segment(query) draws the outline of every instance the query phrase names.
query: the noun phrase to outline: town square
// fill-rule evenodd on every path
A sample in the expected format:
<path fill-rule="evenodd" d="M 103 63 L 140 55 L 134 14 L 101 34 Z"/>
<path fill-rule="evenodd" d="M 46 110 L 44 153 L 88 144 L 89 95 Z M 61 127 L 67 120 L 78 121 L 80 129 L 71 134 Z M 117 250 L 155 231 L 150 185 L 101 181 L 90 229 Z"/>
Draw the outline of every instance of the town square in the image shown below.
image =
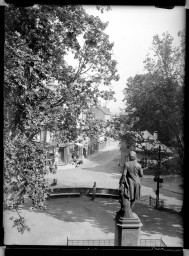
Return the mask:
<path fill-rule="evenodd" d="M 164 8 L 128 6 L 84 5 L 51 5 L 35 4 L 27 6 L 17 6 L 8 3 L 5 8 L 4 79 L 4 125 L 3 218 L 4 246 L 61 246 L 72 249 L 76 246 L 93 247 L 106 247 L 185 248 L 184 229 L 184 207 L 185 203 L 184 184 L 184 96 L 185 74 L 185 12 L 182 7 Z"/>

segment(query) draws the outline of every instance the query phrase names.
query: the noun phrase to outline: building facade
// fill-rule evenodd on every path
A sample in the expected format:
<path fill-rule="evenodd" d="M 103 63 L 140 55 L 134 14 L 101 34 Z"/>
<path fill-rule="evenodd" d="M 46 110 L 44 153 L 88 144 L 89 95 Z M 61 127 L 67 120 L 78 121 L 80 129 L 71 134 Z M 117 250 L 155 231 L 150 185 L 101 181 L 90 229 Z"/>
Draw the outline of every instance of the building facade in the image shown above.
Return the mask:
<path fill-rule="evenodd" d="M 97 106 L 95 107 L 90 109 L 90 111 L 94 114 L 94 118 L 97 120 L 101 120 L 105 122 L 109 120 L 110 121 L 112 116 L 109 109 L 105 107 Z"/>
<path fill-rule="evenodd" d="M 148 154 L 146 154 L 142 147 L 146 147 L 144 148 L 148 150 L 154 149 L 158 149 L 160 145 L 161 149 L 161 151 L 162 153 L 166 151 L 167 153 L 171 155 L 173 152 L 165 145 L 161 143 L 157 139 L 157 134 L 155 131 L 153 135 L 148 132 L 149 131 L 145 131 L 141 133 L 143 133 L 143 136 L 144 142 L 140 144 L 136 142 L 136 143 L 130 146 L 126 142 L 122 141 L 120 143 L 121 159 L 120 164 L 122 165 L 127 161 L 129 161 L 129 152 L 131 151 L 135 151 L 137 154 L 137 159 L 141 162 L 145 164 L 147 164 L 149 161 L 154 160 L 153 157 Z M 152 142 L 155 141 L 155 143 Z"/>

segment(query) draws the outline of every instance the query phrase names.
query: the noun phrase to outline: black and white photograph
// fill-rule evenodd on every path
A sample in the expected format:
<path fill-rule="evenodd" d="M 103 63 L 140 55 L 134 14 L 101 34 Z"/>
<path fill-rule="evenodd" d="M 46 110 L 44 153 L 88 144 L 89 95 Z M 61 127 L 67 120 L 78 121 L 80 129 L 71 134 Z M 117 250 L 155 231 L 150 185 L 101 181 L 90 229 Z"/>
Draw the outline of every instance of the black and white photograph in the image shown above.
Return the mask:
<path fill-rule="evenodd" d="M 77 246 L 98 247 L 128 247 L 163 248 L 167 247 L 184 248 L 183 200 L 184 196 L 184 103 L 185 73 L 186 10 L 182 5 L 165 8 L 153 6 L 103 5 L 76 5 L 36 4 L 25 6 L 17 6 L 13 4 L 6 4 L 4 14 L 4 119 L 3 140 L 4 154 L 3 177 L 3 213 L 4 245 L 43 246 L 64 246 L 68 248 Z"/>

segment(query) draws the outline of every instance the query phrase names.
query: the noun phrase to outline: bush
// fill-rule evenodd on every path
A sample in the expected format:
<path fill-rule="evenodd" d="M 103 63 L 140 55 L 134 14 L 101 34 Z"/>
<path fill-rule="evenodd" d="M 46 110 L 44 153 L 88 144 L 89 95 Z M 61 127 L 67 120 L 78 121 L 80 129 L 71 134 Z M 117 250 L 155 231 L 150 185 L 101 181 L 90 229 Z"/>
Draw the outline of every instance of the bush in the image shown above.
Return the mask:
<path fill-rule="evenodd" d="M 46 209 L 45 203 L 48 196 L 51 190 L 50 186 L 45 179 L 44 176 L 46 172 L 45 159 L 45 155 L 42 146 L 34 144 L 36 143 L 29 140 L 24 135 L 20 135 L 13 138 L 6 138 L 4 144 L 4 209 L 12 210 L 18 212 L 20 206 L 24 203 L 24 199 L 26 196 L 30 198 L 32 203 L 33 209 L 36 210 L 37 208 Z M 24 218 L 19 215 L 18 219 L 14 220 L 14 226 L 16 226 L 19 232 L 22 232 L 26 227 L 24 220 Z"/>

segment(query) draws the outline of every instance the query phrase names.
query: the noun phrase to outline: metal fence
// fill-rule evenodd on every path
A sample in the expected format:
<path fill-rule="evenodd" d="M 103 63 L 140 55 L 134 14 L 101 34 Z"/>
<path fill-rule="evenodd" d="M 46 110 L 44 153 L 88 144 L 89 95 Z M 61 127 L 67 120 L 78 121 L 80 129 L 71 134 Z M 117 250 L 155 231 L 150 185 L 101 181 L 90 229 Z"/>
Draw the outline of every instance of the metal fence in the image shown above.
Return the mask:
<path fill-rule="evenodd" d="M 98 240 L 69 240 L 67 237 L 67 246 L 114 246 L 114 239 Z M 163 241 L 162 239 L 140 239 L 140 246 L 147 247 L 166 247 L 166 245 Z"/>
<path fill-rule="evenodd" d="M 69 240 L 67 237 L 67 246 L 71 245 L 72 246 L 114 246 L 114 239 L 98 240 Z"/>
<path fill-rule="evenodd" d="M 151 247 L 166 247 L 166 245 L 163 241 L 162 239 L 140 239 L 140 246 Z"/>
<path fill-rule="evenodd" d="M 156 198 L 154 198 L 150 196 L 149 199 L 149 205 L 152 206 L 156 206 Z M 165 200 L 159 199 L 159 203 L 158 207 L 160 208 L 164 208 L 165 206 Z"/>

